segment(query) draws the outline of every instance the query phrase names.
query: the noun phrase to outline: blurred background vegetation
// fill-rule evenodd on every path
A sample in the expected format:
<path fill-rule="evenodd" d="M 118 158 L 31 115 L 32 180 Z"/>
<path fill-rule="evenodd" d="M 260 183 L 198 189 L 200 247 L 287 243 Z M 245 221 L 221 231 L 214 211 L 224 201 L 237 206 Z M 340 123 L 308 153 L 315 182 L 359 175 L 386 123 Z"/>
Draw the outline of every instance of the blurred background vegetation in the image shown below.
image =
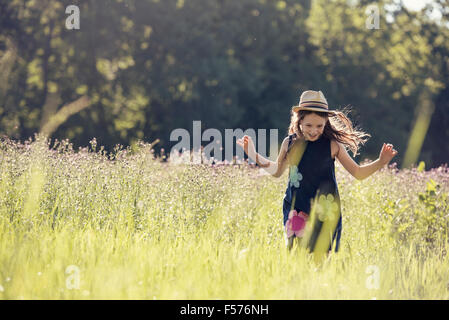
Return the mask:
<path fill-rule="evenodd" d="M 169 142 L 170 132 L 178 127 L 192 131 L 192 120 L 202 120 L 202 130 L 209 128 L 278 128 L 280 142 L 287 133 L 291 106 L 298 103 L 300 92 L 310 89 L 323 91 L 332 109 L 353 106 L 351 116 L 354 123 L 372 135 L 356 160 L 377 158 L 383 142 L 393 143 L 400 154 L 394 159 L 401 165 L 423 160 L 429 168 L 448 162 L 449 152 L 449 0 L 432 1 L 415 12 L 399 1 L 315 0 L 74 0 L 0 0 L 0 133 L 23 141 L 37 132 L 47 132 L 52 138 L 69 139 L 77 146 L 86 146 L 93 137 L 109 151 L 116 144 L 130 145 L 140 139 L 150 142 L 160 138 L 159 147 L 169 149 L 175 142 Z M 66 29 L 66 7 L 73 4 L 80 8 L 80 30 Z M 366 28 L 367 7 L 373 4 L 380 9 L 380 29 Z"/>

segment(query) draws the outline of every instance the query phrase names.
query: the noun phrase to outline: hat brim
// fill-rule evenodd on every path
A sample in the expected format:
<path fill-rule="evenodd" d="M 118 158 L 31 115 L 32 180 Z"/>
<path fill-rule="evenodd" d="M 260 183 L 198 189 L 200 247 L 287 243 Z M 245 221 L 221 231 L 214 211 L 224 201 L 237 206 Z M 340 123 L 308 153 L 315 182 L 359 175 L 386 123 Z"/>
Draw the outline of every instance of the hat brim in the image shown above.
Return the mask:
<path fill-rule="evenodd" d="M 301 110 L 313 111 L 318 112 L 326 113 L 334 115 L 336 114 L 335 111 L 331 110 L 323 110 L 323 108 L 318 108 L 311 106 L 293 106 L 292 109 L 292 111 L 297 112 Z"/>

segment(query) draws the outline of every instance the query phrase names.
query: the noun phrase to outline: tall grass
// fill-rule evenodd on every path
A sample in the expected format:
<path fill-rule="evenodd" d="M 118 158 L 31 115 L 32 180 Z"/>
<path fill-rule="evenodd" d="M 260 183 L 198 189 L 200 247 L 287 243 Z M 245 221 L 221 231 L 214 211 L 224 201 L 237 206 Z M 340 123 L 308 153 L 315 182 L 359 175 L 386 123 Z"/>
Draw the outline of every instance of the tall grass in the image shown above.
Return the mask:
<path fill-rule="evenodd" d="M 285 246 L 282 221 L 282 203 L 287 177 L 275 179 L 248 165 L 174 165 L 155 158 L 150 145 L 141 142 L 134 149 L 117 146 L 113 154 L 108 155 L 92 141 L 91 146 L 75 152 L 68 141 L 59 141 L 52 147 L 46 139 L 21 143 L 2 139 L 0 151 L 0 299 L 373 299 L 449 299 L 448 210 L 449 173 L 446 167 L 421 172 L 415 168 L 400 171 L 391 166 L 362 181 L 355 180 L 337 165 L 337 179 L 342 202 L 343 230 L 340 252 L 332 254 L 318 266 L 309 254 L 295 246 L 290 253 Z M 76 275 L 79 283 L 72 281 Z"/>

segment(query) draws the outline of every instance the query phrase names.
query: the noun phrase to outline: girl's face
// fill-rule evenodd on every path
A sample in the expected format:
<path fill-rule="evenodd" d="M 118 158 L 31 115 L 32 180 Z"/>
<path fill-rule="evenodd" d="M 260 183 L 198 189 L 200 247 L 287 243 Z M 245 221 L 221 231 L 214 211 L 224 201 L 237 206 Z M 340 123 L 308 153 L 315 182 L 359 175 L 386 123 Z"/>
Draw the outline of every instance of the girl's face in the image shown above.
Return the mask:
<path fill-rule="evenodd" d="M 307 115 L 301 120 L 300 121 L 299 125 L 302 132 L 303 133 L 306 140 L 313 141 L 317 140 L 321 135 L 323 133 L 324 129 L 327 119 L 320 116 L 314 113 L 312 113 Z"/>

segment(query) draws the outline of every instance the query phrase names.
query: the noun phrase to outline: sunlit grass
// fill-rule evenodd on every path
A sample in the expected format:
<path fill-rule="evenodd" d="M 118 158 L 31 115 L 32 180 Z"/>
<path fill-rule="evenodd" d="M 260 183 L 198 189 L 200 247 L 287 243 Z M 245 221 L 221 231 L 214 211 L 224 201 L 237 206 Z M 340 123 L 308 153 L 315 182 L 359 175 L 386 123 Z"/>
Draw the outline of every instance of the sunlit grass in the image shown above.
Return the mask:
<path fill-rule="evenodd" d="M 342 202 L 343 230 L 340 252 L 332 255 L 320 265 L 316 265 L 310 255 L 296 247 L 289 253 L 285 246 L 282 224 L 282 200 L 286 185 L 286 175 L 279 179 L 260 174 L 259 170 L 245 166 L 170 165 L 154 159 L 149 145 L 142 144 L 132 152 L 118 149 L 114 156 L 107 157 L 102 150 L 95 153 L 86 149 L 74 153 L 66 140 L 51 150 L 41 143 L 20 145 L 4 140 L 1 145 L 0 216 L 0 298 L 5 299 L 373 299 L 449 299 L 448 222 L 448 200 L 449 180 L 447 167 L 429 171 L 385 169 L 362 181 L 356 181 L 337 165 L 337 177 Z M 70 287 L 75 273 L 66 270 L 71 265 L 79 269 L 79 288 Z M 378 279 L 371 271 L 378 270 Z"/>

